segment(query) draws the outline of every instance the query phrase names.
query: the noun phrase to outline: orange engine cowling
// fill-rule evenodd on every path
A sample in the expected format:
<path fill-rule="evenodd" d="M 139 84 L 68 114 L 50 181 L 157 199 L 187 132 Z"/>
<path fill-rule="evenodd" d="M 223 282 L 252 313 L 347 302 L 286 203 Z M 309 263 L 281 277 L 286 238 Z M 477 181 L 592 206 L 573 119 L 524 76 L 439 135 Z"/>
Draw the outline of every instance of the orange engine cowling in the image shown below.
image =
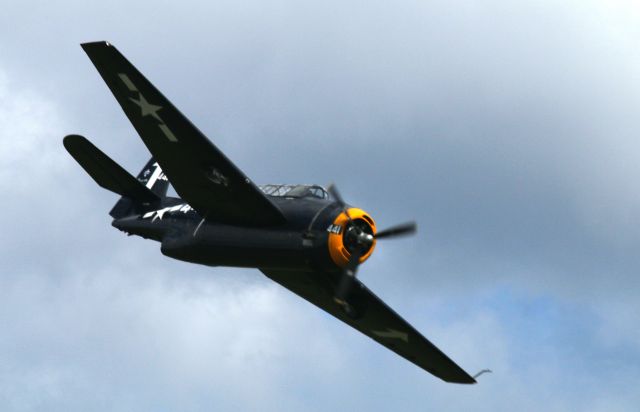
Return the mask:
<path fill-rule="evenodd" d="M 349 246 L 345 240 L 345 235 L 349 225 L 349 219 L 345 212 L 341 212 L 336 218 L 328 229 L 329 234 L 328 239 L 328 245 L 330 257 L 336 265 L 343 267 L 347 265 L 350 255 Z M 374 221 L 364 210 L 357 208 L 349 208 L 348 212 L 353 224 L 364 225 L 366 231 L 372 235 L 376 235 L 376 226 Z M 374 240 L 369 249 L 363 254 L 358 263 L 362 263 L 369 258 L 375 247 L 376 241 Z"/>

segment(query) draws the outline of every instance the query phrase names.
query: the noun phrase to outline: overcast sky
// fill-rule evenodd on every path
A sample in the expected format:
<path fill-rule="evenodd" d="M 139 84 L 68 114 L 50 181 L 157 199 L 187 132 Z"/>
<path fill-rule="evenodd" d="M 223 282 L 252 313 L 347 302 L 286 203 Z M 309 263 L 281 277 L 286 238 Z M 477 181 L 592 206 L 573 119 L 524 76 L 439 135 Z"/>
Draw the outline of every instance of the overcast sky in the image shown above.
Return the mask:
<path fill-rule="evenodd" d="M 630 0 L 534 1 L 417 1 L 317 2 L 283 1 L 150 2 L 9 2 L 0 13 L 0 191 L 4 198 L 0 224 L 0 403 L 6 411 L 361 410 L 545 410 L 634 411 L 640 403 L 640 149 L 640 6 Z M 414 218 L 420 223 L 418 236 L 381 243 L 359 273 L 363 281 L 468 372 L 493 369 L 473 386 L 447 385 L 251 270 L 200 267 L 162 257 L 157 243 L 123 235 L 111 227 L 108 212 L 118 197 L 98 187 L 62 148 L 62 137 L 73 132 L 83 134 L 134 174 L 150 156 L 78 43 L 110 40 L 255 182 L 337 183 L 348 202 L 370 211 L 380 228 Z"/>

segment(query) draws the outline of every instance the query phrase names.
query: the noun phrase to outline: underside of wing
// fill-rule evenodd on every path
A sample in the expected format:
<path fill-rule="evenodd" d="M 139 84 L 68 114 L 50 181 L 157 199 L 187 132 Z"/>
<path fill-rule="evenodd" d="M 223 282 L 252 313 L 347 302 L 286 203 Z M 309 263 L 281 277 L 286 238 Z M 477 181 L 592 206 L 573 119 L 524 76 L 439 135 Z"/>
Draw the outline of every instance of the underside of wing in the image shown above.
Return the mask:
<path fill-rule="evenodd" d="M 476 383 L 475 379 L 468 374 L 367 288 L 360 281 L 356 280 L 357 284 L 353 289 L 350 301 L 356 312 L 354 316 L 347 315 L 333 300 L 334 292 L 338 279 L 336 274 L 320 272 L 283 271 L 274 271 L 266 270 L 262 272 L 268 277 L 352 327 L 444 381 L 455 383 L 469 384 Z"/>
<path fill-rule="evenodd" d="M 283 214 L 260 190 L 247 176 L 243 173 L 216 147 L 113 46 L 105 41 L 82 44 L 84 49 L 145 144 L 160 165 L 178 194 L 207 220 L 244 225 L 276 225 L 285 222 Z"/>

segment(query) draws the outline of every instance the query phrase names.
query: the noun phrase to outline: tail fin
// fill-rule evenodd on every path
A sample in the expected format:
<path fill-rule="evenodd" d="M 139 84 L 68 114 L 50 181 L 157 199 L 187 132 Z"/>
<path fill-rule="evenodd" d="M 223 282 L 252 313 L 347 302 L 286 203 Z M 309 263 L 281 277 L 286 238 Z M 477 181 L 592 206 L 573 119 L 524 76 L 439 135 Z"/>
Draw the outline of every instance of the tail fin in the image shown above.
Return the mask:
<path fill-rule="evenodd" d="M 155 161 L 151 159 L 139 174 L 137 179 L 134 177 L 85 138 L 78 135 L 69 135 L 64 138 L 63 143 L 66 149 L 89 175 L 102 187 L 122 196 L 112 209 L 110 215 L 116 219 L 134 213 L 140 212 L 147 208 L 151 205 L 160 201 L 166 194 L 169 182 Z"/>
<path fill-rule="evenodd" d="M 161 168 L 154 158 L 152 157 L 143 168 L 138 175 L 136 179 L 155 195 L 160 199 L 165 197 L 169 186 L 169 182 L 166 176 L 162 171 Z M 114 218 L 123 217 L 138 211 L 134 200 L 126 196 L 122 196 L 109 213 Z"/>
<path fill-rule="evenodd" d="M 147 163 L 137 176 L 137 180 L 143 184 L 157 196 L 161 198 L 165 197 L 168 189 L 169 183 L 168 179 L 161 169 L 158 163 L 152 158 Z"/>

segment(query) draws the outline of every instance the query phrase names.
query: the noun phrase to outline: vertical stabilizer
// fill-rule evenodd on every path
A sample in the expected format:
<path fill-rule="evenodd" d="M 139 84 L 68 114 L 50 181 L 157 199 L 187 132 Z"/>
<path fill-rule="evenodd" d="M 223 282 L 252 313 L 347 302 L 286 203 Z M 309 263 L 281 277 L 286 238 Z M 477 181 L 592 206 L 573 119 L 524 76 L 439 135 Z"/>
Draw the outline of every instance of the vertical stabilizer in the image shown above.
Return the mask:
<path fill-rule="evenodd" d="M 152 157 L 145 165 L 136 178 L 140 182 L 161 199 L 165 197 L 169 186 L 169 182 L 166 176 L 162 171 L 160 166 Z M 136 208 L 135 202 L 130 197 L 122 196 L 109 213 L 114 218 L 120 218 L 135 212 Z"/>
<path fill-rule="evenodd" d="M 138 180 L 160 198 L 166 197 L 167 190 L 169 185 L 169 181 L 159 165 L 152 157 L 141 171 L 137 177 Z"/>

